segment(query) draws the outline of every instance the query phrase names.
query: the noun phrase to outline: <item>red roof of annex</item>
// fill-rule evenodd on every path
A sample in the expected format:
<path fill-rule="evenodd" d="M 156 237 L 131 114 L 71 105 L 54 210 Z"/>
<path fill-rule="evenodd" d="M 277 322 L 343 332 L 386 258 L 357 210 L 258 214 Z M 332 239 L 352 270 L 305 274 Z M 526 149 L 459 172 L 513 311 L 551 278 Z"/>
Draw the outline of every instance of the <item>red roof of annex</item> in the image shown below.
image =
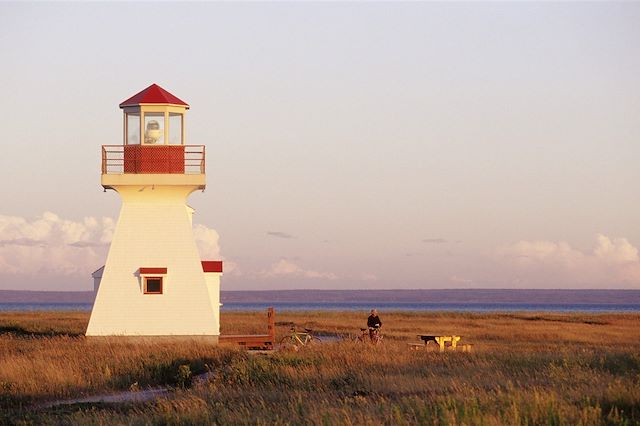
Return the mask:
<path fill-rule="evenodd" d="M 210 272 L 222 273 L 223 271 L 223 262 L 221 261 L 201 261 L 203 272 L 207 273 Z"/>
<path fill-rule="evenodd" d="M 127 106 L 134 106 L 142 104 L 167 104 L 182 105 L 189 108 L 189 105 L 156 84 L 155 83 L 135 95 L 124 101 L 119 105 L 121 108 Z"/>

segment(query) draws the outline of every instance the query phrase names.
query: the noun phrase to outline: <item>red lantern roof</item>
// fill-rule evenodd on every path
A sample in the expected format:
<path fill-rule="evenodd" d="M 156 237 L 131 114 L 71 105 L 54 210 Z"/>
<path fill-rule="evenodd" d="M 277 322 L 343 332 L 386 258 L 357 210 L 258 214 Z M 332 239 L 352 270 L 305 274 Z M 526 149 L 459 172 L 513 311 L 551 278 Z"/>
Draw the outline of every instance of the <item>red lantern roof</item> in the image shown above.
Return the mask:
<path fill-rule="evenodd" d="M 119 105 L 122 108 L 128 106 L 136 106 L 142 104 L 166 104 L 183 105 L 189 108 L 189 105 L 156 84 L 152 84 L 152 85 L 126 100 Z"/>

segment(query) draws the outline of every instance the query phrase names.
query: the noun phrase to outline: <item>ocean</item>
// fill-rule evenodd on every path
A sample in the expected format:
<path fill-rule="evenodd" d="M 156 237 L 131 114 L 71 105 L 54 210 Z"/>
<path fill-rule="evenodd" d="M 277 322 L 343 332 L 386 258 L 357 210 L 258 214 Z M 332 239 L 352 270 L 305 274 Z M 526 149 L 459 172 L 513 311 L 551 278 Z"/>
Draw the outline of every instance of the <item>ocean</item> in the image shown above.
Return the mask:
<path fill-rule="evenodd" d="M 481 313 L 494 312 L 549 312 L 620 313 L 640 312 L 640 304 L 634 303 L 626 304 L 586 303 L 420 303 L 398 302 L 316 302 L 312 303 L 300 302 L 249 303 L 245 302 L 235 303 L 224 303 L 220 312 L 245 311 L 263 311 L 270 307 L 274 307 L 277 312 L 292 311 L 357 311 L 368 312 L 372 307 L 384 312 L 399 311 L 425 311 L 436 312 L 440 311 L 455 312 L 477 312 Z M 17 311 L 21 312 L 36 311 L 91 311 L 92 303 L 0 303 L 0 312 Z"/>
<path fill-rule="evenodd" d="M 253 291 L 221 291 L 222 311 L 261 311 L 273 306 L 277 311 L 369 311 L 372 307 L 384 311 L 441 311 L 466 312 L 640 312 L 640 290 L 626 290 L 484 289 L 453 289 L 373 290 L 275 290 Z M 94 292 L 59 292 L 0 290 L 0 312 L 13 311 L 91 311 L 94 297 Z"/>

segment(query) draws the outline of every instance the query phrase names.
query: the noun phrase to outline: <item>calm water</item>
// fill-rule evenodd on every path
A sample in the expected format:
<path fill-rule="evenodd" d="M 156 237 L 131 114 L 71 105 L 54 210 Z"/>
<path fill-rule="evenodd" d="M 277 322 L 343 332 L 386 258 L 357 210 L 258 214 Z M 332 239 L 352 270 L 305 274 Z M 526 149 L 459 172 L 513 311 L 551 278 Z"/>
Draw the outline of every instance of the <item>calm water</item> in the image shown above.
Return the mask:
<path fill-rule="evenodd" d="M 272 305 L 277 311 L 367 311 L 373 307 L 383 311 L 441 311 L 464 312 L 587 312 L 593 313 L 604 312 L 640 312 L 640 304 L 564 304 L 488 303 L 392 303 L 369 302 L 365 303 L 350 302 L 340 303 L 335 302 L 319 303 L 281 303 L 226 303 L 221 307 L 221 311 L 261 311 Z M 36 304 L 18 303 L 0 303 L 0 312 L 7 311 L 90 311 L 93 304 L 83 303 L 40 303 Z"/>

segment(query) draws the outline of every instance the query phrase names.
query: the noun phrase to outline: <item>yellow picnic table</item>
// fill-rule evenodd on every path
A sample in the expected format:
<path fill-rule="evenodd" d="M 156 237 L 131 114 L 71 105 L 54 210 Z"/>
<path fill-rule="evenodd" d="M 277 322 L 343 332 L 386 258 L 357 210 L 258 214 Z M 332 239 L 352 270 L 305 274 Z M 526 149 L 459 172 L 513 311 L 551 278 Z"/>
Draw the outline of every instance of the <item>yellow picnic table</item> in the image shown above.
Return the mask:
<path fill-rule="evenodd" d="M 418 336 L 425 344 L 426 347 L 430 341 L 436 342 L 439 346 L 440 352 L 444 352 L 445 348 L 445 343 L 448 342 L 450 343 L 450 349 L 455 350 L 458 342 L 462 337 L 458 335 L 432 334 L 418 334 Z"/>

